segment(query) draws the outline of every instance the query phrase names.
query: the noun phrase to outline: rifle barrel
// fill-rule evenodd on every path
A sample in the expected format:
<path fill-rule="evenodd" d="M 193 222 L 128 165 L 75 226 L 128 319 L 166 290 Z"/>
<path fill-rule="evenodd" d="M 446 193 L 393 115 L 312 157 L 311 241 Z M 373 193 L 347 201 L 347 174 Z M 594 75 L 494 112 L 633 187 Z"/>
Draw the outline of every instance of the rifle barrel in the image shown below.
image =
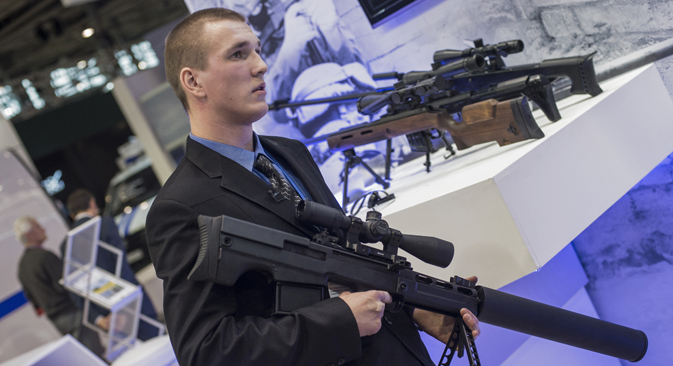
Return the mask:
<path fill-rule="evenodd" d="M 380 88 L 375 91 L 359 93 L 354 93 L 346 94 L 334 97 L 314 99 L 301 101 L 293 101 L 281 100 L 268 104 L 270 110 L 278 110 L 286 108 L 293 108 L 310 105 L 354 102 L 363 97 L 373 95 L 379 95 L 393 89 L 392 87 L 387 87 L 385 88 Z"/>
<path fill-rule="evenodd" d="M 464 73 L 471 73 L 482 70 L 487 66 L 484 56 L 480 54 L 476 54 L 472 56 L 463 58 L 460 59 L 442 66 L 436 70 L 422 71 L 414 71 L 404 74 L 401 81 L 406 85 L 412 85 L 422 80 L 431 78 L 440 75 L 446 79 L 450 78 L 454 75 Z"/>
<path fill-rule="evenodd" d="M 584 349 L 635 362 L 643 358 L 648 348 L 648 339 L 644 332 L 551 306 L 485 287 L 477 286 L 480 300 L 480 307 L 478 315 L 479 320 L 489 324 Z"/>

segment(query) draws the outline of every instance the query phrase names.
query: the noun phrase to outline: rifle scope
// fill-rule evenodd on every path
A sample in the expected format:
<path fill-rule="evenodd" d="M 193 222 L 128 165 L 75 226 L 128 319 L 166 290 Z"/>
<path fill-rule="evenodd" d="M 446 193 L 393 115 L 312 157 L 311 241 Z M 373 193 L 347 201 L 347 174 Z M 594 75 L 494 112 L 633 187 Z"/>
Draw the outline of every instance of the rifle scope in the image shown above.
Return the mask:
<path fill-rule="evenodd" d="M 426 79 L 424 79 L 413 85 L 400 88 L 393 91 L 389 91 L 382 95 L 378 94 L 372 94 L 364 96 L 358 99 L 357 104 L 358 111 L 363 114 L 372 115 L 385 106 L 392 104 L 399 105 L 414 97 L 422 97 L 432 93 L 436 93 L 450 89 L 453 84 L 452 80 L 448 80 L 439 75 Z"/>
<path fill-rule="evenodd" d="M 432 77 L 440 75 L 447 79 L 454 75 L 466 72 L 470 73 L 483 70 L 487 65 L 484 56 L 478 53 L 471 56 L 465 57 L 455 61 L 446 64 L 434 70 L 424 71 L 414 71 L 406 73 L 402 78 L 402 83 L 406 85 L 411 85 L 423 80 L 432 78 Z"/>
<path fill-rule="evenodd" d="M 359 113 L 370 115 L 375 113 L 382 108 L 391 104 L 400 104 L 405 102 L 408 96 L 414 95 L 420 97 L 424 96 L 430 93 L 449 90 L 453 85 L 451 78 L 454 75 L 464 73 L 470 73 L 483 70 L 487 65 L 484 56 L 480 54 L 459 59 L 440 67 L 435 70 L 421 71 L 414 71 L 404 74 L 394 73 L 376 74 L 383 77 L 392 77 L 393 75 L 401 81 L 395 85 L 395 90 L 380 94 L 375 94 L 364 96 L 358 100 L 357 105 Z"/>
<path fill-rule="evenodd" d="M 413 256 L 427 263 L 444 268 L 448 267 L 453 258 L 454 252 L 453 243 L 433 237 L 410 235 L 405 235 L 398 231 L 389 227 L 387 222 L 383 220 L 378 212 L 370 211 L 356 238 L 362 243 L 375 243 L 380 242 L 384 244 L 384 248 L 390 248 L 396 254 L 397 250 L 388 244 L 395 244 Z M 311 201 L 303 200 L 298 203 L 296 210 L 296 216 L 298 220 L 315 225 L 321 226 L 331 231 L 338 230 L 345 232 L 359 228 L 361 225 L 354 225 L 355 222 L 362 222 L 359 218 L 345 215 L 340 210 Z"/>
<path fill-rule="evenodd" d="M 487 57 L 499 55 L 504 56 L 510 54 L 522 52 L 524 48 L 524 43 L 520 40 L 510 40 L 512 41 L 501 42 L 495 45 L 490 45 L 474 48 L 469 48 L 462 50 L 449 50 L 451 49 L 436 51 L 433 56 L 433 62 L 449 62 L 466 57 L 472 56 L 476 54 L 480 54 Z"/>

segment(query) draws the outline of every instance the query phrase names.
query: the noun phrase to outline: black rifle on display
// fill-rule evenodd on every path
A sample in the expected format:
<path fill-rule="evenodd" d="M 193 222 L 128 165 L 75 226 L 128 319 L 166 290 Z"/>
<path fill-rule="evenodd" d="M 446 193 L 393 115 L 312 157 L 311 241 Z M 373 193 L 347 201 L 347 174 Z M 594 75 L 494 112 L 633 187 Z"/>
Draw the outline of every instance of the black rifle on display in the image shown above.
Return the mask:
<path fill-rule="evenodd" d="M 462 150 L 480 143 L 498 141 L 500 146 L 523 140 L 540 138 L 544 135 L 533 118 L 527 123 L 531 132 L 512 140 L 522 130 L 503 125 L 494 130 L 490 125 L 473 122 L 464 107 L 491 99 L 502 101 L 524 96 L 536 104 L 551 122 L 561 119 L 554 96 L 553 83 L 565 78 L 571 81 L 571 94 L 599 95 L 602 91 L 596 80 L 592 54 L 583 56 L 545 60 L 540 63 L 506 67 L 502 57 L 523 51 L 523 42 L 519 40 L 484 46 L 482 40 L 475 40 L 475 47 L 463 50 L 444 50 L 435 52 L 431 71 L 414 71 L 403 74 L 394 72 L 374 75 L 375 79 L 396 78 L 395 90 L 361 97 L 358 101 L 358 110 L 364 114 L 373 114 L 385 107 L 388 111 L 379 120 L 344 129 L 324 137 L 332 151 L 339 151 L 397 136 L 406 135 L 413 150 L 426 151 L 431 148 L 421 129 L 410 129 L 412 123 L 403 121 L 414 115 L 417 122 L 424 113 L 429 120 L 438 119 L 444 121 L 444 129 L 434 128 L 451 135 L 458 149 Z"/>
<path fill-rule="evenodd" d="M 343 103 L 357 98 L 358 109 L 361 113 L 373 115 L 385 107 L 387 112 L 378 120 L 349 127 L 330 134 L 314 137 L 304 141 L 307 145 L 326 141 L 330 152 L 343 151 L 346 156 L 344 171 L 343 207 L 348 204 L 347 187 L 349 169 L 360 164 L 374 176 L 376 182 L 387 188 L 390 175 L 391 138 L 405 135 L 412 150 L 426 153 L 425 169 L 430 172 L 430 154 L 436 151 L 431 139 L 441 138 L 451 155 L 455 154 L 446 133 L 450 135 L 459 151 L 478 144 L 495 141 L 502 146 L 526 140 L 543 138 L 544 134 L 533 117 L 528 101 L 534 102 L 551 122 L 561 119 L 554 95 L 554 86 L 571 84 L 569 93 L 597 95 L 603 92 L 597 82 L 593 61 L 594 54 L 546 60 L 539 63 L 507 67 L 502 59 L 508 55 L 521 52 L 524 46 L 522 41 L 514 40 L 486 46 L 480 39 L 474 41 L 476 47 L 463 50 L 443 50 L 435 52 L 432 70 L 409 72 L 405 74 L 394 72 L 374 75 L 375 79 L 396 78 L 394 90 L 348 95 L 331 98 L 293 102 L 274 102 L 268 106 L 274 109 L 322 103 Z M 355 154 L 354 147 L 388 139 L 385 180 L 379 176 Z"/>
<path fill-rule="evenodd" d="M 312 240 L 225 216 L 213 217 L 199 216 L 200 238 L 200 251 L 196 262 L 188 277 L 192 281 L 208 281 L 227 286 L 233 286 L 241 275 L 249 271 L 265 272 L 276 284 L 275 314 L 285 314 L 328 298 L 327 282 L 346 286 L 356 291 L 375 290 L 387 291 L 393 298 L 393 311 L 398 311 L 405 305 L 457 317 L 454 332 L 460 339 L 453 347 L 445 349 L 440 365 L 448 365 L 457 351 L 460 358 L 464 349 L 472 366 L 481 365 L 473 338 L 459 316 L 460 309 L 467 308 L 482 322 L 634 362 L 643 358 L 647 350 L 647 337 L 643 332 L 540 303 L 474 284 L 457 276 L 447 281 L 431 277 L 414 271 L 408 261 L 396 252 L 401 248 L 427 263 L 445 268 L 452 262 L 454 251 L 453 244 L 437 238 L 407 235 L 389 227 L 378 212 L 371 211 L 364 222 L 357 217 L 345 216 L 341 211 L 309 201 L 301 201 L 297 207 L 297 219 L 331 230 L 317 235 Z M 383 249 L 376 249 L 362 243 L 383 243 Z"/>

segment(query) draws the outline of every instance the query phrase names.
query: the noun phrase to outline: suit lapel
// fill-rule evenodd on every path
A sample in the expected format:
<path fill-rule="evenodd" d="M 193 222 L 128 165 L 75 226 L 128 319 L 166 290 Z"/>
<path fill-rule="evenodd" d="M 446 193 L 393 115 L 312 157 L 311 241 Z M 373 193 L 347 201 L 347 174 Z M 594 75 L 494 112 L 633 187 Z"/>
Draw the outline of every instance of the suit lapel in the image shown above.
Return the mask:
<path fill-rule="evenodd" d="M 277 202 L 269 192 L 271 187 L 256 175 L 244 168 L 239 164 L 188 138 L 187 158 L 195 164 L 211 178 L 221 177 L 220 184 L 222 188 L 240 196 L 271 212 L 310 237 L 314 234 L 310 229 L 299 224 L 295 218 L 295 211 L 293 203 L 288 200 Z M 286 156 L 281 157 L 287 160 Z"/>

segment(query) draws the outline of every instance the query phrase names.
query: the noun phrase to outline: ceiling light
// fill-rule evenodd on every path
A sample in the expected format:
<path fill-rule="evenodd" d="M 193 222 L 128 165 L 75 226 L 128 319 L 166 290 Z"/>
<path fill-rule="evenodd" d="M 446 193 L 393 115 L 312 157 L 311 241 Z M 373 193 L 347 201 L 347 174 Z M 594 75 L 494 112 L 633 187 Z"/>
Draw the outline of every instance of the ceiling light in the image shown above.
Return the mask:
<path fill-rule="evenodd" d="M 88 28 L 82 31 L 82 37 L 84 38 L 88 38 L 92 36 L 95 32 L 93 28 Z"/>
<path fill-rule="evenodd" d="M 85 69 L 87 66 L 87 62 L 84 60 L 82 60 L 77 63 L 77 67 L 80 69 Z"/>

